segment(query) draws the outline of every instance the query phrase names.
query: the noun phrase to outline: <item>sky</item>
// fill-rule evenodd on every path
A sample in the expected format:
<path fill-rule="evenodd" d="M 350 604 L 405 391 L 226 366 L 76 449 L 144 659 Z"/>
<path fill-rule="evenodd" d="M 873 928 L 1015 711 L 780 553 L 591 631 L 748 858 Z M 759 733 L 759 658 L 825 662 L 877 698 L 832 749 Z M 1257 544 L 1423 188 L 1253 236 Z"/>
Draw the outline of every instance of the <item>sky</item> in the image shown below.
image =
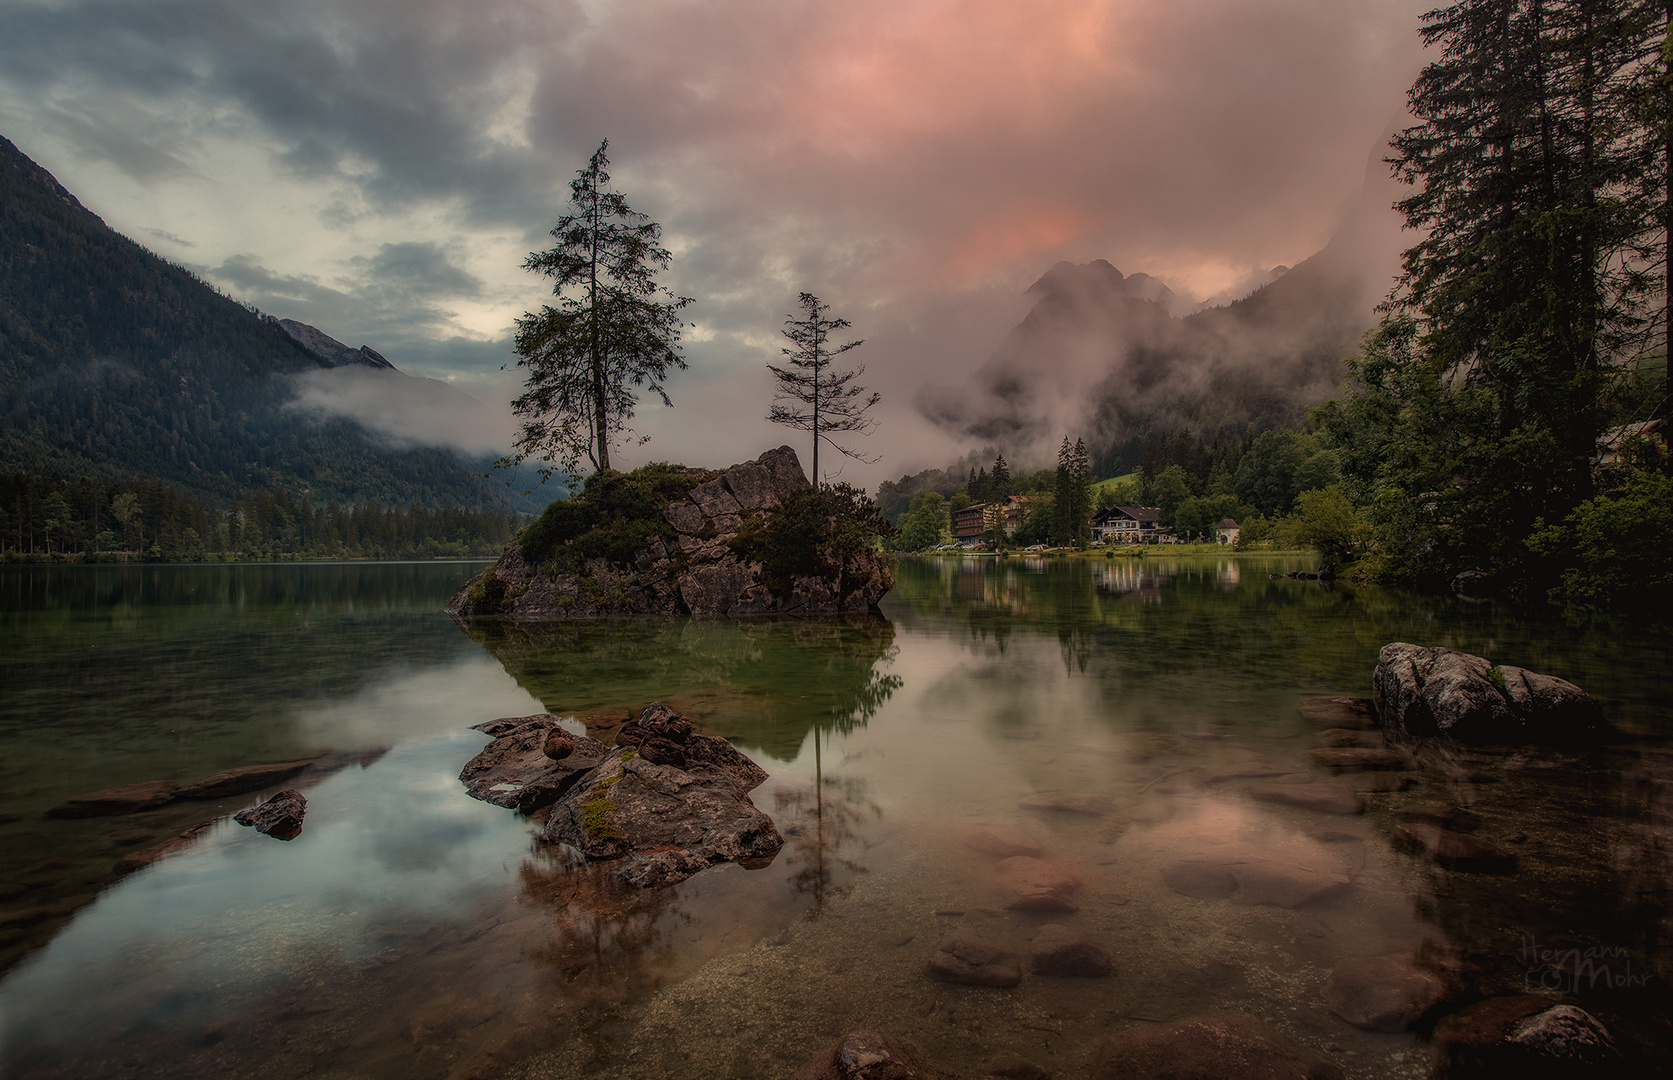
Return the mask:
<path fill-rule="evenodd" d="M 356 386 L 309 383 L 297 393 L 315 406 L 355 410 L 388 434 L 479 449 L 508 439 L 520 380 L 509 338 L 514 319 L 550 298 L 548 283 L 520 267 L 565 209 L 570 178 L 607 138 L 615 188 L 662 226 L 673 261 L 662 282 L 692 303 L 684 349 L 690 368 L 668 381 L 673 409 L 646 402 L 633 425 L 651 440 L 620 457 L 722 466 L 788 441 L 807 462 L 806 436 L 766 424 L 783 324 L 808 290 L 850 321 L 865 384 L 883 394 L 876 433 L 855 444 L 876 463 L 842 462 L 840 479 L 864 484 L 947 463 L 972 448 L 918 411 L 926 392 L 968 379 L 1029 309 L 1024 289 L 1057 262 L 1104 259 L 1200 300 L 1317 252 L 1362 184 L 1384 134 L 1404 118 L 1405 92 L 1425 60 L 1415 29 L 1426 4 L 1400 0 L 314 0 L 0 0 L 0 130 L 115 228 L 266 312 L 312 324 L 351 346 L 370 345 L 407 373 L 450 382 L 481 404 L 450 416 L 422 392 L 408 408 Z"/>

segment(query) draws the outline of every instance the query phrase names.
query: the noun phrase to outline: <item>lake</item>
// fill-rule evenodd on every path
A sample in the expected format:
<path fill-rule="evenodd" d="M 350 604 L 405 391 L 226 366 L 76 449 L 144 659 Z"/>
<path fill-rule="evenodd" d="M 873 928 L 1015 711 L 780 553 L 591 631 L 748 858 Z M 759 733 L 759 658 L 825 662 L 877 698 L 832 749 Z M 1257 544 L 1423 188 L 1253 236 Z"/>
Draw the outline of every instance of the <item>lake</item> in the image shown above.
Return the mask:
<path fill-rule="evenodd" d="M 1427 1076 L 1429 1048 L 1418 1034 L 1362 1031 L 1331 1014 L 1325 987 L 1343 960 L 1414 950 L 1447 956 L 1488 992 L 1563 991 L 1603 1019 L 1628 1055 L 1667 1061 L 1673 821 L 1673 641 L 1663 632 L 1568 624 L 1552 614 L 1274 576 L 1307 566 L 1300 557 L 1158 557 L 1139 559 L 907 559 L 879 617 L 826 622 L 649 620 L 460 627 L 440 610 L 480 563 L 0 568 L 0 1075 L 21 1077 L 780 1077 L 849 1030 L 871 1028 L 916 1041 L 950 1069 L 975 1076 L 1012 1054 L 1056 1076 L 1083 1076 L 1109 1033 L 1215 1010 L 1249 1011 L 1362 1077 Z M 629 891 L 556 860 L 537 843 L 538 824 L 466 796 L 457 773 L 488 740 L 470 725 L 545 711 L 570 717 L 664 700 L 753 757 L 772 777 L 752 794 L 787 839 L 769 868 L 715 867 L 668 891 Z M 1570 679 L 1600 698 L 1621 737 L 1594 752 L 1445 752 L 1408 774 L 1331 777 L 1309 756 L 1322 735 L 1297 710 L 1308 695 L 1368 695 L 1378 648 L 1396 640 L 1461 649 Z M 151 780 L 186 783 L 225 768 L 308 759 L 303 833 L 282 843 L 229 820 L 263 793 L 83 820 L 46 816 L 72 795 Z M 1010 989 L 956 985 L 929 979 L 924 968 L 949 933 L 979 934 L 1025 957 L 1044 923 L 1060 923 L 1110 956 L 1107 978 L 1028 977 Z M 1180 878 L 1180 861 L 1231 846 L 1335 884 L 1310 897 L 1230 898 Z M 1005 872 L 971 837 L 1018 830 L 1077 881 L 1072 912 L 1013 911 Z M 1399 823 L 1444 821 L 1514 856 L 1513 873 L 1442 870 L 1392 843 Z M 1278 782 L 1366 789 L 1363 813 L 1333 814 L 1250 796 Z M 122 860 L 202 825 L 179 852 L 134 870 Z M 1021 805 L 1043 792 L 1093 796 L 1090 814 Z M 1605 980 L 1546 961 L 1589 950 L 1613 964 Z"/>

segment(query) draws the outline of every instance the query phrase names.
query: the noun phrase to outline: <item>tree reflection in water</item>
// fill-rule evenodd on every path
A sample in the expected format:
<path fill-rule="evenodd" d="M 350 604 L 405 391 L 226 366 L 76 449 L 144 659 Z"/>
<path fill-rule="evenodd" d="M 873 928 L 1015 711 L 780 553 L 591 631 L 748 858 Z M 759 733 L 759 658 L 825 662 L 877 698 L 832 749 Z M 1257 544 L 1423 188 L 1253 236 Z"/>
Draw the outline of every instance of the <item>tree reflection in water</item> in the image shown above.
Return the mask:
<path fill-rule="evenodd" d="M 678 888 L 644 889 L 625 884 L 610 874 L 608 864 L 575 866 L 557 853 L 540 849 L 521 866 L 522 897 L 551 911 L 552 937 L 529 952 L 532 958 L 548 966 L 562 983 L 565 1002 L 584 1011 L 613 1008 L 659 987 L 675 964 L 676 950 L 671 936 L 674 927 L 691 923 L 693 917 L 680 906 Z"/>
<path fill-rule="evenodd" d="M 824 731 L 814 731 L 815 781 L 812 789 L 778 788 L 774 793 L 774 814 L 786 839 L 785 864 L 797 868 L 789 880 L 794 892 L 809 897 L 812 902 L 805 914 L 808 919 L 818 919 L 829 899 L 845 896 L 852 887 L 839 882 L 838 871 L 851 875 L 866 872 L 866 867 L 843 853 L 857 841 L 864 843 L 858 828 L 866 816 L 881 817 L 881 808 L 860 803 L 864 782 L 825 776 L 823 764 Z"/>

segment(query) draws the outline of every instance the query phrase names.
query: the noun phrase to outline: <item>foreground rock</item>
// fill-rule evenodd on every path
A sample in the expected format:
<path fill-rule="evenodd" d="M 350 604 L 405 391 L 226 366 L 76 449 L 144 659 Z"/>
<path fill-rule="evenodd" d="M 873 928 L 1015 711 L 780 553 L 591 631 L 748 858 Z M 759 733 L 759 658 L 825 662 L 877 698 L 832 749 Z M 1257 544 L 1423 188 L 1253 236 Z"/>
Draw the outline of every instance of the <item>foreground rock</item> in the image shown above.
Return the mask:
<path fill-rule="evenodd" d="M 1381 649 L 1373 679 L 1379 716 L 1384 726 L 1416 736 L 1445 735 L 1466 743 L 1538 743 L 1571 744 L 1592 741 L 1608 732 L 1598 703 L 1571 682 L 1508 665 L 1495 665 L 1481 657 L 1444 648 L 1426 648 L 1406 643 L 1391 643 Z"/>
<path fill-rule="evenodd" d="M 809 1059 L 795 1074 L 793 1080 L 958 1080 L 957 1075 L 944 1069 L 929 1059 L 915 1043 L 870 1031 L 858 1031 L 847 1034 L 834 1045 Z"/>
<path fill-rule="evenodd" d="M 612 875 L 633 886 L 650 887 L 674 884 L 710 866 L 727 861 L 753 867 L 769 864 L 784 842 L 770 818 L 755 807 L 747 794 L 767 779 L 767 773 L 723 739 L 695 734 L 688 719 L 660 702 L 646 708 L 637 721 L 624 724 L 612 749 L 584 736 L 557 737 L 557 719 L 544 714 L 492 721 L 480 727 L 498 736 L 464 768 L 460 776 L 473 798 L 525 811 L 550 806 L 543 837 L 590 860 L 608 863 Z M 557 760 L 549 755 L 552 748 L 564 751 Z"/>
<path fill-rule="evenodd" d="M 1236 1012 L 1195 1017 L 1174 1023 L 1131 1028 L 1110 1037 L 1099 1052 L 1092 1073 L 1095 1080 L 1343 1080 L 1343 1070 L 1323 1056 L 1276 1031 L 1254 1017 Z"/>
<path fill-rule="evenodd" d="M 1488 998 L 1440 1021 L 1433 1035 L 1435 1080 L 1471 1080 L 1504 1077 L 1536 1077 L 1545 1080 L 1608 1076 L 1621 1057 L 1608 1030 L 1594 1016 L 1573 1004 L 1535 995 Z"/>
<path fill-rule="evenodd" d="M 460 778 L 471 797 L 503 807 L 529 813 L 554 803 L 610 752 L 604 745 L 583 735 L 558 740 L 569 749 L 560 759 L 553 759 L 546 750 L 558 732 L 568 736 L 554 715 L 538 714 L 530 716 L 498 719 L 474 726 L 495 738 L 461 770 Z"/>
<path fill-rule="evenodd" d="M 889 561 L 869 549 L 824 566 L 818 573 L 778 581 L 769 574 L 755 545 L 786 499 L 795 500 L 811 489 L 794 450 L 785 446 L 719 472 L 673 468 L 692 484 L 688 496 L 668 502 L 660 518 L 618 524 L 642 530 L 648 539 L 623 562 L 594 557 L 571 569 L 541 561 L 549 556 L 524 550 L 519 539 L 512 539 L 496 565 L 474 579 L 451 600 L 447 610 L 459 617 L 551 620 L 626 614 L 741 616 L 781 613 L 828 614 L 869 612 L 894 583 Z"/>
<path fill-rule="evenodd" d="M 1457 996 L 1460 989 L 1456 972 L 1442 965 L 1426 963 L 1409 954 L 1346 959 L 1337 965 L 1327 982 L 1327 1005 L 1333 1013 L 1355 1027 L 1394 1034 L 1418 1026 Z"/>
<path fill-rule="evenodd" d="M 995 987 L 1010 987 L 1022 982 L 1022 969 L 1016 956 L 995 942 L 968 931 L 962 931 L 943 938 L 927 966 L 927 973 L 933 978 L 947 982 Z"/>
<path fill-rule="evenodd" d="M 287 842 L 301 833 L 306 810 L 306 798 L 294 789 L 286 789 L 277 793 L 258 806 L 249 808 L 234 815 L 234 821 L 241 825 L 254 828 L 259 832 Z"/>

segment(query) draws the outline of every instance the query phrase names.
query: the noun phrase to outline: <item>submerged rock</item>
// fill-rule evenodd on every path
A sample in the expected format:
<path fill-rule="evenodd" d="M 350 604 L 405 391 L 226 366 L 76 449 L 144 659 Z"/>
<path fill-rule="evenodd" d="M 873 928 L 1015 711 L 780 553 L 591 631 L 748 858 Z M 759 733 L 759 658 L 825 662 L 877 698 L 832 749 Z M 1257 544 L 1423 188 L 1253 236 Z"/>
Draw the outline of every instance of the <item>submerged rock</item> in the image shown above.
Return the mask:
<path fill-rule="evenodd" d="M 191 848 L 215 826 L 215 821 L 211 820 L 197 824 L 173 837 L 135 852 L 130 853 L 119 860 L 117 866 L 120 871 L 136 870 Z"/>
<path fill-rule="evenodd" d="M 1351 789 L 1333 782 L 1312 784 L 1269 784 L 1252 786 L 1249 791 L 1250 796 L 1258 801 L 1344 816 L 1362 813 L 1365 808 L 1364 800 Z"/>
<path fill-rule="evenodd" d="M 1337 696 L 1304 698 L 1298 710 L 1304 719 L 1316 727 L 1326 729 L 1342 729 L 1367 730 L 1376 727 L 1377 716 L 1374 703 L 1368 699 Z"/>
<path fill-rule="evenodd" d="M 1417 1026 L 1458 994 L 1460 989 L 1456 973 L 1406 954 L 1345 959 L 1331 972 L 1326 989 L 1327 1005 L 1333 1013 L 1354 1026 L 1368 1030 L 1395 1033 Z"/>
<path fill-rule="evenodd" d="M 1035 974 L 1059 977 L 1107 977 L 1113 972 L 1113 963 L 1107 950 L 1060 924 L 1048 923 L 1041 927 L 1031 946 L 1031 968 Z"/>
<path fill-rule="evenodd" d="M 234 821 L 241 825 L 254 828 L 259 832 L 287 842 L 301 833 L 306 810 L 306 798 L 296 789 L 285 789 L 277 793 L 264 802 L 234 815 Z"/>
<path fill-rule="evenodd" d="M 1389 748 L 1355 747 L 1330 747 L 1314 749 L 1311 754 L 1315 762 L 1335 772 L 1347 772 L 1397 770 L 1408 770 L 1414 767 L 1414 759 L 1400 750 Z"/>
<path fill-rule="evenodd" d="M 83 818 L 131 814 L 155 808 L 175 800 L 181 785 L 166 781 L 148 781 L 98 791 L 73 797 L 47 811 L 47 816 L 59 818 Z"/>
<path fill-rule="evenodd" d="M 1516 857 L 1472 836 L 1424 823 L 1404 823 L 1395 827 L 1396 846 L 1421 854 L 1444 868 L 1466 872 L 1504 874 L 1516 872 Z"/>
<path fill-rule="evenodd" d="M 1074 912 L 1080 910 L 1070 897 L 1083 885 L 1083 879 L 1074 867 L 1064 863 L 1018 854 L 998 863 L 1000 889 L 1007 895 L 1007 909 L 1025 911 Z"/>
<path fill-rule="evenodd" d="M 1175 892 L 1200 900 L 1229 900 L 1239 904 L 1293 908 L 1347 888 L 1352 881 L 1346 874 L 1326 866 L 1313 865 L 1280 851 L 1269 851 L 1257 845 L 1228 844 L 1171 863 L 1162 870 L 1163 881 Z"/>
<path fill-rule="evenodd" d="M 1223 1013 L 1195 1017 L 1171 1023 L 1130 1028 L 1109 1037 L 1097 1055 L 1092 1074 L 1094 1080 L 1292 1080 L 1343 1080 L 1341 1067 L 1247 1014 Z"/>
<path fill-rule="evenodd" d="M 793 1080 L 958 1080 L 957 1075 L 937 1065 L 914 1043 L 871 1031 L 856 1031 L 846 1035 L 834 1045 L 811 1058 L 794 1075 Z"/>
<path fill-rule="evenodd" d="M 250 793 L 279 783 L 289 779 L 315 763 L 317 758 L 287 762 L 246 766 L 221 771 L 180 788 L 174 796 L 181 799 L 217 799 Z"/>
<path fill-rule="evenodd" d="M 1040 792 L 1025 798 L 1018 804 L 1021 808 L 1030 810 L 1079 814 L 1091 816 L 1099 816 L 1109 813 L 1114 807 L 1114 800 L 1106 795 L 1057 792 Z"/>
<path fill-rule="evenodd" d="M 968 931 L 962 931 L 943 938 L 927 966 L 927 973 L 933 978 L 946 982 L 997 987 L 1015 986 L 1022 981 L 1022 970 L 1016 956 L 995 942 Z"/>
<path fill-rule="evenodd" d="M 964 836 L 964 846 L 981 854 L 1002 859 L 1018 856 L 1040 857 L 1044 852 L 1044 848 L 1034 837 L 1020 830 L 1004 826 L 977 826 L 969 829 Z"/>
<path fill-rule="evenodd" d="M 1526 742 L 1567 744 L 1594 740 L 1609 731 L 1596 700 L 1566 680 L 1507 665 L 1496 666 L 1481 657 L 1444 648 L 1426 648 L 1399 641 L 1382 647 L 1372 681 L 1382 724 L 1395 730 L 1422 736 L 1445 735 L 1467 743 L 1511 743 Z"/>

